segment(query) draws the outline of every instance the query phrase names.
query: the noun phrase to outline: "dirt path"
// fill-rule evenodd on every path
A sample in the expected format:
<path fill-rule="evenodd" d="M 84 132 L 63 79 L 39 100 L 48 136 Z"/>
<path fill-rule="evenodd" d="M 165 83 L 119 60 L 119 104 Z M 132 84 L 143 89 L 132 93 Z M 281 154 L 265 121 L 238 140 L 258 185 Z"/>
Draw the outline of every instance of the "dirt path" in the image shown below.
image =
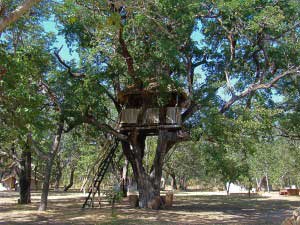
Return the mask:
<path fill-rule="evenodd" d="M 293 209 L 300 207 L 300 197 L 292 197 L 280 196 L 276 193 L 267 196 L 253 197 L 250 199 L 245 196 L 225 196 L 224 193 L 182 192 L 176 193 L 175 198 L 174 205 L 171 209 L 159 210 L 150 210 L 134 209 L 130 208 L 126 199 L 122 203 L 117 205 L 115 216 L 111 216 L 111 208 L 106 203 L 102 208 L 86 209 L 81 209 L 84 197 L 81 193 L 50 193 L 49 210 L 46 212 L 38 212 L 37 210 L 40 193 L 32 193 L 33 204 L 27 205 L 17 205 L 18 192 L 0 192 L 0 224 L 10 225 L 19 224 L 83 224 L 114 224 L 123 225 L 130 224 L 134 225 L 151 224 L 159 225 L 168 224 L 183 225 L 190 224 L 280 224 L 286 217 L 291 215 Z"/>

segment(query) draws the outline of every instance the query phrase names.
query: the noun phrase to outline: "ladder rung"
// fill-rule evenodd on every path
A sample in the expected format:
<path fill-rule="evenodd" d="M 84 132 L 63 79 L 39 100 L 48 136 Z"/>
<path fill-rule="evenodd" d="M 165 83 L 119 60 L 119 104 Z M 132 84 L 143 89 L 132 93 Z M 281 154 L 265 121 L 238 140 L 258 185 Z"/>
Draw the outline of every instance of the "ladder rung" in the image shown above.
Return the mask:
<path fill-rule="evenodd" d="M 112 160 L 116 149 L 117 149 L 118 144 L 118 140 L 114 140 L 114 144 L 111 147 L 109 151 L 107 149 L 107 155 L 101 158 L 104 158 L 102 162 L 100 164 L 97 171 L 96 176 L 95 174 L 93 181 L 94 179 L 93 185 L 89 191 L 89 193 L 82 207 L 83 208 L 88 205 L 90 207 L 92 206 L 93 208 L 93 199 L 98 191 L 101 183 L 108 168 L 108 167 Z"/>

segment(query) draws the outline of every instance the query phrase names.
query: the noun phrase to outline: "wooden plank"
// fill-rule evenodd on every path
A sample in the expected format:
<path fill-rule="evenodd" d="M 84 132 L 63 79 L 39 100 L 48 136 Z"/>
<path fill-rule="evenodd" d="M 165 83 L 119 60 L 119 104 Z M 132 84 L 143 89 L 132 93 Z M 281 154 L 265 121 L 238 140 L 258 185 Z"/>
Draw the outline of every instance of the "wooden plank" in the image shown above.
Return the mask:
<path fill-rule="evenodd" d="M 181 108 L 177 107 L 169 107 L 167 108 L 166 117 L 166 124 L 176 124 L 181 125 L 182 121 L 181 123 Z"/>
<path fill-rule="evenodd" d="M 143 125 L 148 125 L 159 124 L 160 120 L 159 122 L 159 108 L 148 108 L 145 113 L 145 115 L 143 119 Z"/>
<path fill-rule="evenodd" d="M 181 125 L 173 124 L 175 125 L 155 125 L 149 126 L 151 125 L 147 126 L 146 125 L 138 126 L 132 126 L 134 125 L 128 126 L 122 126 L 119 130 L 123 131 L 128 130 L 136 129 L 139 130 L 150 130 L 167 129 L 171 130 L 174 129 L 180 129 L 181 127 Z"/>
<path fill-rule="evenodd" d="M 181 108 L 177 107 L 168 107 L 166 111 L 166 124 L 160 124 L 160 109 L 158 108 L 147 108 L 142 119 L 142 124 L 137 124 L 139 115 L 141 113 L 141 109 L 135 108 L 133 108 L 123 109 L 121 113 L 120 124 L 122 128 L 127 127 L 146 127 L 150 126 L 153 128 L 152 126 L 164 126 L 166 125 L 171 126 L 170 129 L 173 125 L 180 126 L 182 122 L 181 117 Z"/>
<path fill-rule="evenodd" d="M 131 108 L 127 109 L 123 109 L 121 113 L 120 125 L 121 124 L 136 124 L 137 122 L 138 116 L 141 110 L 136 108 Z"/>

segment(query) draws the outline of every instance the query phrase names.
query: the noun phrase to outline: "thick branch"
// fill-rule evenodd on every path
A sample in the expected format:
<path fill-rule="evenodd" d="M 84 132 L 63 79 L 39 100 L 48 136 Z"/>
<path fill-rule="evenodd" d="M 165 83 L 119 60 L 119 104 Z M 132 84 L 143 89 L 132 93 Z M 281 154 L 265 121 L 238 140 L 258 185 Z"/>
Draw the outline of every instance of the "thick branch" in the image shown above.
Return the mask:
<path fill-rule="evenodd" d="M 142 81 L 136 77 L 135 71 L 134 68 L 134 64 L 133 59 L 131 55 L 128 50 L 125 40 L 123 38 L 123 29 L 122 25 L 120 25 L 119 34 L 119 41 L 121 48 L 121 53 L 125 60 L 126 61 L 128 73 L 132 78 L 134 82 L 139 88 L 142 87 Z"/>
<path fill-rule="evenodd" d="M 36 4 L 40 2 L 42 0 L 26 0 L 13 11 L 3 18 L 0 19 L 0 33 L 7 27 L 11 24 L 17 20 L 28 11 Z"/>
<path fill-rule="evenodd" d="M 66 68 L 67 68 L 68 73 L 73 77 L 80 78 L 86 77 L 85 76 L 85 74 L 81 73 L 76 73 L 72 72 L 72 68 L 64 62 L 64 60 L 60 57 L 59 52 L 61 51 L 62 47 L 57 51 L 54 51 L 54 54 L 62 65 Z"/>
<path fill-rule="evenodd" d="M 68 133 L 69 132 L 79 125 L 83 123 L 83 120 L 81 119 L 79 119 L 75 121 L 68 124 L 68 128 L 66 129 L 64 129 L 64 133 Z"/>
<path fill-rule="evenodd" d="M 235 92 L 230 80 L 228 71 L 226 69 L 224 73 L 225 73 L 227 87 L 230 92 L 233 96 L 235 96 Z"/>
<path fill-rule="evenodd" d="M 56 95 L 45 82 L 41 80 L 40 83 L 41 88 L 48 93 L 49 96 L 51 100 L 56 106 L 57 110 L 60 112 L 62 111 L 61 108 L 60 104 Z"/>
<path fill-rule="evenodd" d="M 220 111 L 222 113 L 226 112 L 231 106 L 233 104 L 237 101 L 260 89 L 266 89 L 270 88 L 276 84 L 280 79 L 286 76 L 293 74 L 298 74 L 300 73 L 299 68 L 300 70 L 300 66 L 298 67 L 292 67 L 286 71 L 280 74 L 273 78 L 270 82 L 264 84 L 258 83 L 251 84 L 250 87 L 241 93 L 241 94 L 233 96 L 229 101 L 224 104 Z"/>
<path fill-rule="evenodd" d="M 292 140 L 300 140 L 300 135 L 296 134 L 290 134 L 292 133 L 287 130 L 279 126 L 272 126 L 276 129 L 279 130 L 280 134 L 277 136 L 288 138 Z"/>
<path fill-rule="evenodd" d="M 3 156 L 7 157 L 11 157 L 11 156 L 8 152 L 2 151 L 0 148 L 0 157 L 4 157 Z"/>
<path fill-rule="evenodd" d="M 188 119 L 196 112 L 201 108 L 201 105 L 196 103 L 192 102 L 185 112 L 182 115 L 182 120 L 185 121 Z"/>
<path fill-rule="evenodd" d="M 106 124 L 98 122 L 92 115 L 91 115 L 84 117 L 84 122 L 94 125 L 97 128 L 105 132 L 109 133 L 113 135 L 117 138 L 122 141 L 128 141 L 128 137 L 125 135 L 120 133 L 114 129 L 110 126 Z"/>

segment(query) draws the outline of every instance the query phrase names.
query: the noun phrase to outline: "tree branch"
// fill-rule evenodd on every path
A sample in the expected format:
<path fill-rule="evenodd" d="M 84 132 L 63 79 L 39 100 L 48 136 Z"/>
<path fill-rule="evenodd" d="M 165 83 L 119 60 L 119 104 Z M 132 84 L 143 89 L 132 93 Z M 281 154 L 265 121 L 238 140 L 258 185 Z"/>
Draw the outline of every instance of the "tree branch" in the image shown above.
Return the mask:
<path fill-rule="evenodd" d="M 119 33 L 119 41 L 121 48 L 121 53 L 125 60 L 126 61 L 128 73 L 132 78 L 135 84 L 139 88 L 143 87 L 142 86 L 142 81 L 136 77 L 136 76 L 133 64 L 134 64 L 133 59 L 131 55 L 128 50 L 127 46 L 124 39 L 123 38 L 123 28 L 122 24 L 120 24 Z"/>
<path fill-rule="evenodd" d="M 128 137 L 125 135 L 120 133 L 114 129 L 110 126 L 106 124 L 98 122 L 92 115 L 89 115 L 84 118 L 84 122 L 88 123 L 89 124 L 93 125 L 97 128 L 105 132 L 109 133 L 113 135 L 117 138 L 122 141 L 124 141 L 128 142 Z"/>
<path fill-rule="evenodd" d="M 42 0 L 26 0 L 13 11 L 3 18 L 0 19 L 0 33 L 7 27 L 11 24 L 17 20 L 28 11 L 36 4 L 40 2 Z"/>
<path fill-rule="evenodd" d="M 32 139 L 32 135 L 30 134 L 27 135 L 27 140 L 30 148 L 32 148 L 39 157 L 44 160 L 49 160 L 49 156 L 38 148 L 37 145 L 37 143 Z"/>
<path fill-rule="evenodd" d="M 10 157 L 12 156 L 8 153 L 4 151 L 3 152 L 0 148 L 0 155 L 1 157 L 6 156 L 6 157 Z"/>
<path fill-rule="evenodd" d="M 75 78 L 82 78 L 86 77 L 85 73 L 76 73 L 72 72 L 72 68 L 64 62 L 64 60 L 60 57 L 59 52 L 61 51 L 62 47 L 60 49 L 54 52 L 54 54 L 57 58 L 60 63 L 66 68 L 70 76 L 74 77 Z M 115 97 L 102 85 L 98 82 L 98 85 L 102 87 L 105 93 L 113 102 L 118 112 L 120 112 L 121 111 L 121 107 L 119 103 L 117 101 Z"/>
<path fill-rule="evenodd" d="M 194 102 L 192 102 L 185 112 L 182 114 L 182 118 L 183 122 L 190 118 L 191 116 L 201 108 L 201 105 Z"/>
<path fill-rule="evenodd" d="M 56 106 L 57 109 L 60 113 L 62 110 L 60 104 L 56 95 L 50 88 L 42 79 L 40 82 L 40 87 L 44 89 L 43 90 L 47 92 L 51 100 Z"/>
<path fill-rule="evenodd" d="M 288 138 L 291 140 L 300 140 L 300 135 L 294 134 L 292 134 L 287 130 L 281 127 L 274 125 L 273 128 L 278 129 L 280 132 L 281 133 L 277 136 Z"/>
<path fill-rule="evenodd" d="M 85 77 L 85 74 L 81 73 L 76 73 L 72 72 L 72 68 L 64 62 L 64 60 L 60 57 L 59 52 L 60 52 L 63 46 L 60 46 L 62 47 L 58 50 L 53 52 L 55 53 L 54 54 L 62 65 L 66 68 L 67 68 L 68 73 L 73 77 L 77 78 L 81 78 Z"/>
<path fill-rule="evenodd" d="M 280 74 L 275 77 L 269 82 L 264 84 L 259 83 L 254 83 L 247 89 L 240 94 L 238 95 L 233 96 L 231 99 L 224 104 L 220 111 L 222 113 L 226 112 L 231 106 L 233 104 L 237 101 L 260 89 L 266 89 L 270 88 L 276 84 L 279 80 L 286 76 L 293 74 L 300 74 L 300 66 L 296 67 L 291 67 L 286 71 Z"/>

